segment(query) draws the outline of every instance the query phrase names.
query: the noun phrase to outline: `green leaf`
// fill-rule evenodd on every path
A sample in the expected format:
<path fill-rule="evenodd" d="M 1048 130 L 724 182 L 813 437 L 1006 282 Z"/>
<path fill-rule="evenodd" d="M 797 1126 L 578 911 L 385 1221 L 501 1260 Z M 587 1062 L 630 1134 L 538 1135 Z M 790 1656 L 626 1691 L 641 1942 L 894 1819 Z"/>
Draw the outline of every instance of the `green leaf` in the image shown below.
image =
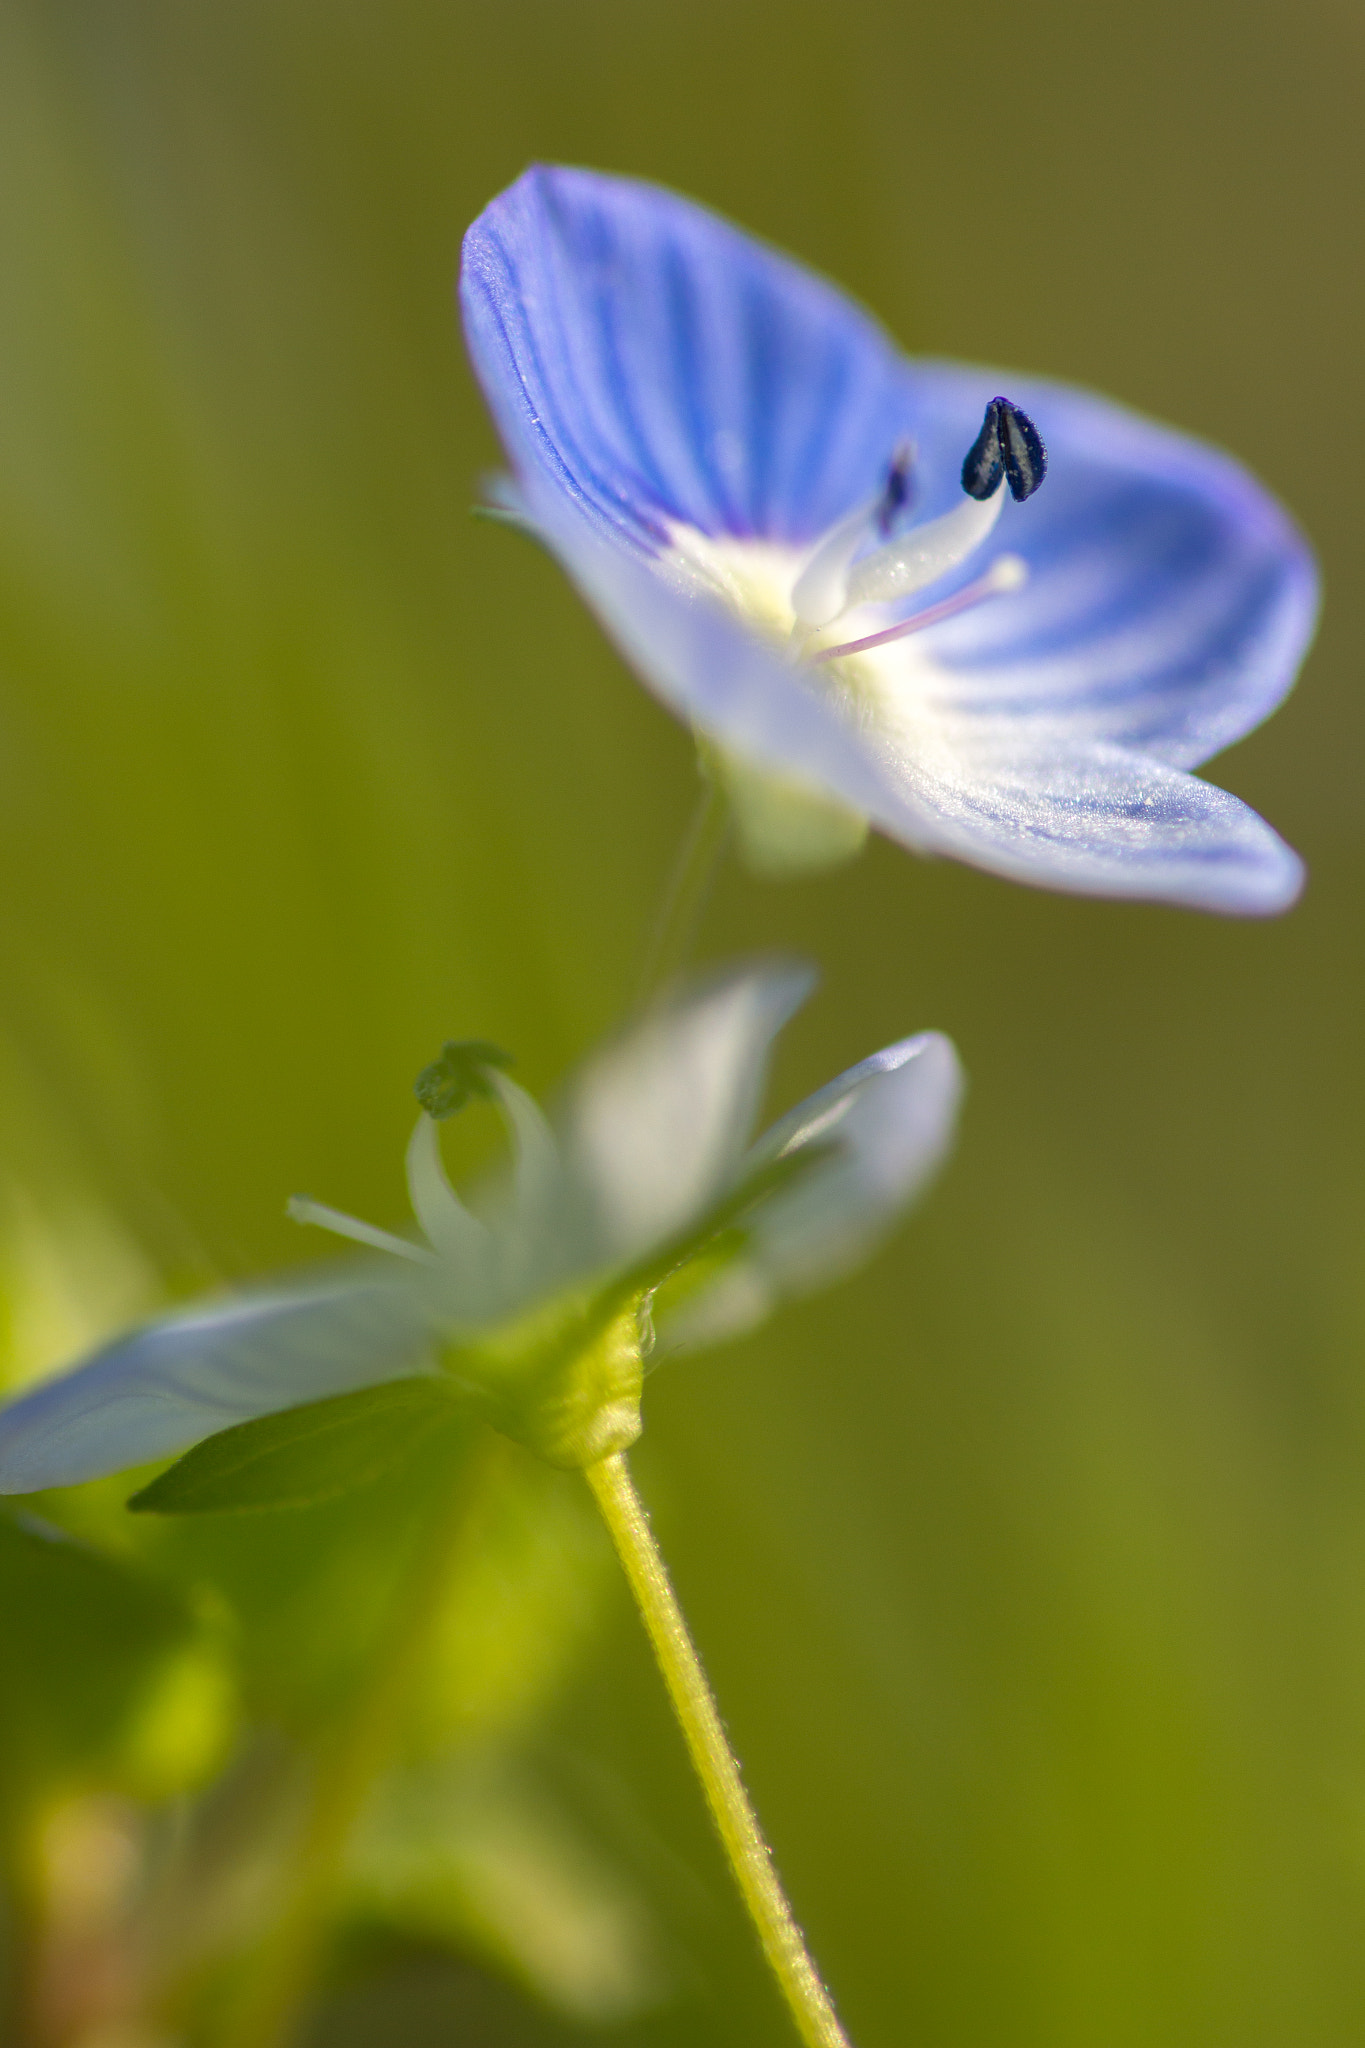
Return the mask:
<path fill-rule="evenodd" d="M 700 1260 L 707 1279 L 741 1253 L 747 1242 L 746 1220 L 764 1201 L 795 1186 L 841 1150 L 839 1140 L 817 1139 L 761 1164 L 721 1198 L 715 1206 L 673 1238 L 651 1249 L 607 1287 L 593 1308 L 603 1321 L 634 1297 L 654 1294 Z"/>
<path fill-rule="evenodd" d="M 449 1383 L 427 1376 L 400 1380 L 258 1418 L 212 1436 L 195 1447 L 127 1502 L 131 1511 L 164 1514 L 235 1512 L 308 1507 L 368 1485 L 396 1467 L 436 1430 L 464 1419 L 467 1412 Z"/>

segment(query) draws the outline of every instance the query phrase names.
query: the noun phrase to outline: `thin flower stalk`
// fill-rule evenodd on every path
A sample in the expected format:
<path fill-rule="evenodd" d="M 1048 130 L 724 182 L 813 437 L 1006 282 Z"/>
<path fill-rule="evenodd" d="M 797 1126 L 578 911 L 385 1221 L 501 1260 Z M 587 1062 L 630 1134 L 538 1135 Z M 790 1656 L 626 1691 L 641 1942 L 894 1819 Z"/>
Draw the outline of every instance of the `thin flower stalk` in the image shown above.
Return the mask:
<path fill-rule="evenodd" d="M 585 1474 L 622 1565 L 732 1872 L 770 1967 L 806 2048 L 850 2048 L 787 1898 L 725 1732 L 713 1694 L 628 1467 L 624 1452 L 587 1467 Z"/>
<path fill-rule="evenodd" d="M 701 793 L 673 868 L 648 942 L 635 996 L 636 1010 L 646 1009 L 683 967 L 693 946 L 730 833 L 729 809 L 723 790 L 713 777 L 703 776 Z"/>

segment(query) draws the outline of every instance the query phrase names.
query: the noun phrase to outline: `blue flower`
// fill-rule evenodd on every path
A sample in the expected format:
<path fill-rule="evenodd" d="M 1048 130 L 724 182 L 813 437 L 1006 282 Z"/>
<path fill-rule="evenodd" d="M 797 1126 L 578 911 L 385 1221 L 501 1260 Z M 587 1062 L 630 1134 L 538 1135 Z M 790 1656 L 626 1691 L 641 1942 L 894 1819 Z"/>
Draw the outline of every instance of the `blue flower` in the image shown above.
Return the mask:
<path fill-rule="evenodd" d="M 417 1374 L 444 1376 L 494 1422 L 560 1464 L 589 1464 L 637 1435 L 643 1350 L 686 1350 L 748 1328 L 784 1298 L 825 1283 L 861 1260 L 936 1169 L 951 1142 L 962 1081 L 952 1044 L 934 1032 L 907 1039 L 858 1064 L 748 1144 L 773 1038 L 812 986 L 806 969 L 772 965 L 737 970 L 695 988 L 638 1024 L 579 1070 L 552 1125 L 485 1046 L 447 1048 L 446 1073 L 460 1085 L 420 1090 L 439 1114 L 476 1088 L 498 1103 L 513 1139 L 513 1165 L 465 1206 L 446 1180 L 432 1116 L 422 1113 L 408 1151 L 408 1181 L 421 1238 L 399 1238 L 302 1198 L 291 1212 L 368 1246 L 379 1255 L 164 1316 L 0 1412 L 0 1494 L 70 1484 L 181 1451 L 232 1424 Z"/>
<path fill-rule="evenodd" d="M 1229 456 L 1063 384 L 902 356 L 870 318 L 824 281 L 683 198 L 642 183 L 572 169 L 536 167 L 493 202 L 466 235 L 460 292 L 473 362 L 514 467 L 500 503 L 556 553 L 641 679 L 695 729 L 734 802 L 745 850 L 760 868 L 813 864 L 855 850 L 868 821 L 913 849 L 953 856 L 1018 880 L 1085 893 L 1163 899 L 1228 913 L 1272 913 L 1289 905 L 1302 882 L 1299 860 L 1253 811 L 1188 772 L 1255 727 L 1286 695 L 1313 629 L 1318 590 L 1311 551 L 1279 505 Z"/>

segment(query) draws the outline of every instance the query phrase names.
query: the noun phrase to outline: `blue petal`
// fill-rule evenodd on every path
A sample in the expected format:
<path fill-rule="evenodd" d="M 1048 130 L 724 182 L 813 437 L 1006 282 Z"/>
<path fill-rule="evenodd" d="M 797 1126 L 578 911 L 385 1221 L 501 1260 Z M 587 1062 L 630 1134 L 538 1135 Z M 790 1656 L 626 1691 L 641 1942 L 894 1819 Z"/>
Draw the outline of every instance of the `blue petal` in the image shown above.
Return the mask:
<path fill-rule="evenodd" d="M 1318 609 L 1318 579 L 1310 547 L 1281 506 L 1231 456 L 1086 392 L 1001 371 L 923 364 L 915 370 L 915 411 L 924 472 L 941 485 L 980 415 L 982 391 L 1004 388 L 1036 418 L 1050 451 L 1047 484 L 1023 507 L 1007 506 L 996 533 L 1000 546 L 1022 555 L 1031 570 L 1025 590 L 925 633 L 919 647 L 952 678 L 951 702 L 987 716 L 1069 726 L 1078 736 L 1121 744 L 1179 767 L 1193 768 L 1258 725 L 1287 695 L 1312 636 Z"/>
<path fill-rule="evenodd" d="M 838 291 L 697 207 L 655 187 L 575 170 L 534 169 L 490 206 L 467 236 L 461 289 L 473 359 L 517 470 L 525 513 L 561 557 L 639 675 L 671 707 L 756 765 L 793 777 L 867 815 L 891 836 L 1045 886 L 1165 899 L 1226 911 L 1281 910 L 1299 888 L 1299 864 L 1265 824 L 1231 798 L 1168 772 L 1195 766 L 1257 725 L 1287 693 L 1314 627 L 1318 582 L 1309 547 L 1277 503 L 1232 458 L 1084 392 L 991 370 L 910 362 Z M 998 545 L 1023 555 L 1032 573 L 1025 591 L 929 630 L 921 641 L 941 729 L 924 752 L 906 751 L 800 674 L 722 607 L 678 586 L 661 547 L 670 522 L 785 543 L 813 538 L 867 495 L 899 440 L 915 441 L 916 517 L 960 502 L 960 466 L 988 398 L 1001 389 L 1032 413 L 1051 452 L 1049 481 L 1026 505 L 1005 507 Z"/>
<path fill-rule="evenodd" d="M 746 757 L 837 797 L 914 851 L 942 853 L 1026 884 L 1071 892 L 1171 902 L 1228 915 L 1273 915 L 1289 907 L 1302 888 L 1303 865 L 1267 823 L 1238 799 L 1152 756 L 1093 738 L 1078 708 L 1053 719 L 996 712 L 973 701 L 957 674 L 942 668 L 922 696 L 917 730 L 908 739 L 846 714 L 836 700 L 817 696 L 800 675 L 716 602 L 677 591 L 644 564 L 595 540 L 580 520 L 560 514 L 555 542 L 636 673 L 672 708 Z M 541 524 L 557 515 L 546 502 Z"/>
<path fill-rule="evenodd" d="M 491 204 L 469 230 L 464 246 L 460 293 L 471 354 L 499 429 L 524 481 L 535 475 L 550 482 L 603 529 L 652 549 L 666 521 L 682 520 L 706 532 L 810 540 L 876 488 L 905 416 L 905 365 L 877 325 L 835 288 L 691 202 L 655 186 L 566 168 L 537 166 Z"/>
<path fill-rule="evenodd" d="M 790 1187 L 771 1196 L 746 1219 L 747 1249 L 700 1297 L 686 1302 L 660 1329 L 665 1349 L 691 1348 L 734 1334 L 762 1319 L 779 1300 L 822 1286 L 862 1262 L 939 1168 L 952 1142 L 964 1082 L 953 1043 L 939 1033 L 928 1031 L 882 1050 L 812 1095 L 767 1132 L 749 1157 L 755 1167 L 813 1144 L 828 1143 L 832 1151 Z"/>
<path fill-rule="evenodd" d="M 1262 818 L 1231 794 L 1153 758 L 1077 737 L 1072 730 L 975 719 L 940 728 L 931 765 L 904 756 L 900 763 L 907 797 L 919 811 L 936 813 L 935 845 L 954 857 L 1022 882 L 1071 892 L 1164 901 L 1230 915 L 1273 915 L 1289 907 L 1303 887 L 1303 864 Z"/>
<path fill-rule="evenodd" d="M 536 167 L 493 202 L 467 234 L 461 288 L 472 355 L 505 441 L 534 500 L 545 483 L 605 532 L 653 548 L 669 522 L 776 541 L 811 539 L 873 490 L 896 443 L 914 441 L 917 516 L 957 502 L 961 464 L 989 396 L 1003 388 L 1037 420 L 1050 452 L 1048 483 L 1025 508 L 1008 507 L 999 540 L 1028 560 L 1033 576 L 1024 595 L 935 631 L 933 643 L 971 694 L 1020 716 L 1071 717 L 1090 736 L 1130 745 L 1178 766 L 1193 767 L 1261 722 L 1288 691 L 1316 621 L 1317 577 L 1309 546 L 1276 501 L 1231 457 L 1083 391 L 994 369 L 914 362 L 900 356 L 879 327 L 835 288 L 690 202 L 654 186 L 565 168 Z"/>
<path fill-rule="evenodd" d="M 252 1294 L 171 1315 L 117 1341 L 73 1372 L 42 1384 L 0 1412 L 0 1493 L 20 1493 L 76 1483 L 185 1450 L 209 1435 L 248 1419 L 433 1368 L 434 1326 L 422 1287 L 401 1274 L 394 1279 L 345 1277 L 323 1285 Z"/>

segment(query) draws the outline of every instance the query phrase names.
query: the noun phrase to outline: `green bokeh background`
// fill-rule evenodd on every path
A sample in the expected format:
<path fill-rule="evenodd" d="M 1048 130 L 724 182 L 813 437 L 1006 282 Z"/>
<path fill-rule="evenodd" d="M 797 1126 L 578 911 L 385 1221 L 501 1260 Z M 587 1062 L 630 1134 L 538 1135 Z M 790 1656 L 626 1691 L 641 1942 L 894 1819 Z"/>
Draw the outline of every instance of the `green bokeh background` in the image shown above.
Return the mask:
<path fill-rule="evenodd" d="M 412 1075 L 449 1034 L 493 1037 L 542 1088 L 619 1015 L 696 783 L 689 740 L 626 673 L 551 563 L 467 511 L 496 447 L 463 360 L 451 300 L 461 230 L 531 156 L 648 174 L 693 193 L 836 275 L 913 347 L 1083 380 L 1237 450 L 1289 501 L 1322 551 L 1328 610 L 1298 696 L 1215 770 L 1307 855 L 1304 903 L 1271 926 L 1046 897 L 881 844 L 837 876 L 769 888 L 726 874 L 703 934 L 708 957 L 779 943 L 820 962 L 824 989 L 784 1045 L 773 1098 L 782 1103 L 889 1038 L 930 1023 L 954 1034 L 973 1079 L 961 1150 L 940 1187 L 870 1272 L 755 1338 L 653 1379 L 638 1470 L 796 1902 L 858 2044 L 1339 2048 L 1365 2025 L 1365 1090 L 1361 1074 L 1364 702 L 1354 644 L 1362 526 L 1354 447 L 1361 332 L 1365 20 L 1349 0 L 1073 1 L 723 0 L 2 0 L 0 22 L 0 1098 L 10 1237 L 58 1246 L 71 1328 L 117 1316 L 132 1258 L 177 1291 L 301 1257 L 282 1202 L 295 1188 L 397 1222 Z M 682 1992 L 617 2039 L 777 2045 L 787 2026 L 758 1970 L 622 1595 L 542 1741 L 616 1792 L 623 1822 L 667 1849 Z M 564 2025 L 489 1981 L 415 1962 L 344 1975 L 316 2025 L 322 2046 L 561 2040 Z"/>

